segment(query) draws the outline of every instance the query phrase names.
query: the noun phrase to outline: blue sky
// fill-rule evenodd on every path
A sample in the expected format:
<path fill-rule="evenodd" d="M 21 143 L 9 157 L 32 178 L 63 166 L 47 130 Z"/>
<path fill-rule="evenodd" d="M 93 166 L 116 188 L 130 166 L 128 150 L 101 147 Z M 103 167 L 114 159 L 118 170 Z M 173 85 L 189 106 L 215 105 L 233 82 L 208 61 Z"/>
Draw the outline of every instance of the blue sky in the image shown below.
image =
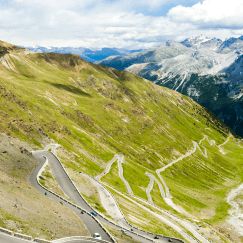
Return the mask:
<path fill-rule="evenodd" d="M 0 0 L 0 39 L 13 43 L 26 46 L 40 45 L 45 46 L 79 46 L 92 48 L 109 47 L 128 48 L 132 49 L 136 48 L 147 48 L 158 45 L 165 40 L 181 40 L 187 37 L 201 35 L 212 37 L 226 38 L 232 36 L 238 36 L 243 34 L 243 0 L 143 0 Z"/>

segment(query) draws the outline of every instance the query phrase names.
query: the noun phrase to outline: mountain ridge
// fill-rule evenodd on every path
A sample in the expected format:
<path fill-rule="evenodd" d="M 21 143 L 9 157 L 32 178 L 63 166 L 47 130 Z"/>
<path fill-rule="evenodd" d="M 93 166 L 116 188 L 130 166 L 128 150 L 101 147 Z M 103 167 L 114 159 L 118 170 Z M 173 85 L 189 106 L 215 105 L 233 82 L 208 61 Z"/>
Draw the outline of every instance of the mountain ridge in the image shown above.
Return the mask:
<path fill-rule="evenodd" d="M 243 136 L 243 131 L 242 127 L 243 121 L 243 108 L 241 97 L 243 84 L 242 73 L 243 37 L 235 38 L 230 38 L 223 41 L 216 38 L 206 38 L 199 36 L 200 37 L 190 38 L 180 42 L 170 42 L 159 47 L 131 55 L 126 55 L 122 57 L 112 57 L 98 62 L 103 65 L 116 68 L 120 70 L 126 70 L 140 76 L 150 80 L 160 85 L 173 89 L 191 97 L 205 107 L 230 127 L 238 136 Z M 212 91 L 216 92 L 209 94 L 212 100 L 208 102 L 206 95 Z"/>

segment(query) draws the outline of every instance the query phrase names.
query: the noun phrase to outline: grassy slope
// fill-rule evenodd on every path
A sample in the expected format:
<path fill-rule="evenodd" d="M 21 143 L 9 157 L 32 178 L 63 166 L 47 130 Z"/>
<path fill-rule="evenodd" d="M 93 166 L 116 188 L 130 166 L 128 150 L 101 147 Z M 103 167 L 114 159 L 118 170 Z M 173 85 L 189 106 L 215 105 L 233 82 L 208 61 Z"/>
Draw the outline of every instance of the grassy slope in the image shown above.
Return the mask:
<path fill-rule="evenodd" d="M 31 150 L 27 144 L 2 134 L 0 134 L 0 196 L 2 200 L 0 200 L 0 226 L 13 230 L 13 231 L 31 235 L 35 237 L 41 237 L 51 239 L 53 239 L 80 234 L 89 235 L 85 227 L 77 216 L 70 210 L 60 204 L 48 199 L 40 194 L 35 188 L 31 187 L 28 180 L 28 176 L 36 165 L 29 151 Z"/>
<path fill-rule="evenodd" d="M 127 159 L 124 165 L 124 175 L 130 183 L 135 194 L 146 199 L 145 188 L 150 180 L 144 175 L 145 171 L 153 172 L 192 147 L 192 140 L 199 141 L 205 134 L 216 140 L 217 145 L 221 143 L 227 138 L 227 133 L 205 110 L 190 99 L 176 92 L 156 86 L 151 83 L 127 73 L 123 73 L 88 64 L 77 57 L 69 55 L 47 54 L 28 54 L 21 50 L 12 50 L 10 54 L 5 55 L 0 68 L 0 131 L 19 138 L 38 148 L 50 138 L 63 146 L 67 155 L 63 157 L 65 165 L 77 171 L 82 171 L 91 175 L 98 175 L 115 153 L 123 153 Z M 170 187 L 176 202 L 199 216 L 199 210 L 212 211 L 211 216 L 206 220 L 212 223 L 217 223 L 224 219 L 227 207 L 224 202 L 224 198 L 227 192 L 242 181 L 242 156 L 239 148 L 233 140 L 227 146 L 229 152 L 224 156 L 214 147 L 210 147 L 205 143 L 208 149 L 209 159 L 205 159 L 199 152 L 189 158 L 182 161 L 165 172 L 164 177 Z M 113 165 L 111 174 L 103 179 L 119 190 L 124 192 L 124 186 L 115 172 L 117 165 Z M 155 195 L 157 201 L 162 199 Z"/>

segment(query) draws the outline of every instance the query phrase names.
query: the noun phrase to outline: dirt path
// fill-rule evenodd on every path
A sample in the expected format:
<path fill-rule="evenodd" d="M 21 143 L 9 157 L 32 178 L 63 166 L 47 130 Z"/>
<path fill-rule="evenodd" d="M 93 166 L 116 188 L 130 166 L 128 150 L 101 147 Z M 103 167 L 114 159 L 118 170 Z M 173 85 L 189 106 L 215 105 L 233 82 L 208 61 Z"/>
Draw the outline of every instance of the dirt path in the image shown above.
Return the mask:
<path fill-rule="evenodd" d="M 83 173 L 82 175 L 84 175 L 93 185 L 97 190 L 99 194 L 100 200 L 102 205 L 106 211 L 112 218 L 117 224 L 123 227 L 127 227 L 128 225 L 125 219 L 116 202 L 113 196 L 112 195 L 102 184 L 92 177 Z"/>
<path fill-rule="evenodd" d="M 100 179 L 110 172 L 112 166 L 117 160 L 118 166 L 118 174 L 120 178 L 123 182 L 126 188 L 128 194 L 130 195 L 134 195 L 134 194 L 130 186 L 130 185 L 125 178 L 123 174 L 123 168 L 122 164 L 124 163 L 124 155 L 120 154 L 116 154 L 108 163 L 105 169 L 100 175 L 96 176 L 96 180 L 99 181 L 100 181 Z"/>
<path fill-rule="evenodd" d="M 201 144 L 205 141 L 207 141 L 208 142 L 210 146 L 215 146 L 216 144 L 215 140 L 209 139 L 208 136 L 204 135 L 202 139 L 198 142 L 192 141 L 193 145 L 192 149 L 188 150 L 184 155 L 182 155 L 176 159 L 173 160 L 166 165 L 161 168 L 156 170 L 156 173 L 160 180 L 163 186 L 164 193 L 161 193 L 161 195 L 164 194 L 164 200 L 167 204 L 178 212 L 183 214 L 187 216 L 190 216 L 183 208 L 175 204 L 172 199 L 172 196 L 168 187 L 164 179 L 161 174 L 163 172 L 175 164 L 193 155 L 198 150 L 200 151 L 202 155 L 206 158 L 208 158 L 207 149 Z M 224 143 L 218 146 L 220 151 L 220 147 L 224 145 L 228 142 L 229 138 L 229 136 Z"/>
<path fill-rule="evenodd" d="M 135 206 L 136 205 L 144 210 L 148 212 L 152 215 L 159 219 L 159 220 L 173 229 L 177 232 L 185 239 L 189 242 L 198 242 L 193 238 L 189 235 L 189 234 L 185 232 L 181 226 L 161 214 L 156 213 L 155 211 L 151 210 L 148 208 L 139 203 L 133 199 L 133 198 L 126 195 L 115 189 L 109 185 L 108 184 L 104 184 L 109 188 L 110 188 L 120 195 L 124 197 L 128 200 L 132 202 Z"/>
<path fill-rule="evenodd" d="M 153 175 L 147 172 L 144 174 L 148 176 L 150 180 L 148 185 L 146 189 L 146 193 L 148 200 L 148 202 L 154 205 L 154 204 L 151 194 L 152 189 L 153 189 L 155 178 Z"/>
<path fill-rule="evenodd" d="M 157 183 L 159 184 L 157 185 L 162 184 L 162 186 L 159 186 L 160 190 L 164 190 L 160 192 L 162 197 L 167 204 L 168 205 L 178 212 L 183 214 L 187 216 L 191 216 L 181 207 L 175 204 L 172 199 L 172 196 L 168 187 L 164 179 L 161 174 L 163 172 L 170 167 L 188 157 L 194 154 L 197 150 L 197 149 L 201 152 L 203 156 L 207 158 L 207 149 L 206 151 L 205 147 L 203 151 L 199 145 L 204 141 L 207 139 L 210 145 L 213 144 L 208 138 L 207 136 L 204 136 L 198 143 L 194 141 L 192 142 L 193 144 L 193 148 L 189 150 L 183 155 L 182 155 L 176 159 L 173 160 L 166 165 L 161 168 L 156 170 L 156 173 L 161 183 Z"/>
<path fill-rule="evenodd" d="M 197 240 L 204 243 L 208 242 L 198 231 L 196 226 L 192 223 L 183 219 L 178 218 L 178 217 L 168 213 L 163 210 L 155 205 L 154 204 L 151 194 L 155 183 L 158 185 L 160 192 L 161 197 L 164 199 L 165 203 L 178 212 L 190 218 L 194 218 L 190 214 L 186 212 L 183 208 L 177 205 L 173 202 L 171 193 L 164 179 L 161 174 L 163 172 L 167 169 L 186 158 L 192 156 L 197 150 L 206 158 L 208 157 L 207 150 L 202 144 L 206 140 L 210 146 L 216 146 L 216 142 L 214 140 L 210 140 L 205 134 L 204 137 L 198 142 L 192 141 L 193 147 L 184 154 L 168 163 L 168 164 L 159 169 L 156 170 L 156 173 L 159 179 L 159 180 L 152 174 L 146 171 L 145 175 L 149 177 L 150 181 L 146 189 L 146 194 L 148 199 L 147 203 L 151 206 L 153 206 L 162 213 L 166 215 L 166 217 L 157 213 L 142 205 L 132 199 L 131 197 L 138 199 L 134 194 L 128 182 L 124 177 L 123 171 L 124 155 L 115 155 L 111 161 L 107 165 L 105 169 L 96 179 L 99 180 L 109 172 L 113 163 L 117 161 L 118 165 L 118 173 L 120 178 L 123 182 L 126 187 L 128 194 L 130 195 L 129 200 L 133 200 L 133 202 L 138 205 L 145 210 L 150 212 L 153 215 L 158 218 L 167 225 L 173 228 L 177 232 L 181 234 L 184 238 L 190 242 L 196 242 L 193 238 L 184 231 L 183 228 L 187 229 Z M 229 136 L 224 143 L 217 146 L 220 152 L 224 155 L 222 148 L 229 140 Z M 119 192 L 121 194 L 127 198 L 127 196 Z M 111 189 L 115 190 L 114 188 Z"/>
<path fill-rule="evenodd" d="M 183 228 L 187 229 L 195 238 L 201 242 L 208 243 L 208 242 L 201 234 L 197 232 L 196 226 L 186 220 L 182 220 L 175 216 L 164 211 L 157 207 L 156 208 L 160 210 L 161 214 L 156 213 L 153 211 L 133 200 L 132 198 L 138 199 L 133 193 L 131 187 L 127 181 L 124 177 L 122 164 L 124 163 L 124 155 L 115 155 L 111 161 L 107 165 L 104 171 L 98 176 L 95 178 L 101 178 L 105 175 L 109 173 L 110 170 L 113 163 L 118 162 L 118 173 L 120 178 L 123 182 L 126 187 L 127 191 L 130 196 L 129 199 L 131 200 L 145 210 L 149 212 L 164 223 L 172 228 L 190 242 L 198 242 L 183 230 Z M 172 197 L 166 184 L 161 175 L 159 175 L 160 181 L 152 174 L 147 172 L 147 176 L 150 178 L 150 182 L 146 190 L 148 192 L 147 196 L 152 199 L 149 204 L 150 206 L 154 206 L 151 195 L 151 191 L 155 182 L 159 187 L 160 192 L 161 196 L 169 206 L 173 208 L 179 212 L 184 214 L 190 216 L 184 209 L 179 206 L 174 204 L 172 200 Z M 181 159 L 175 161 L 178 162 L 184 158 L 195 152 L 199 144 L 195 145 L 194 148 L 185 155 L 181 156 Z M 128 198 L 128 196 L 124 195 L 124 194 L 119 192 L 119 193 Z M 173 160 L 171 166 L 175 163 Z M 113 190 L 118 191 L 113 188 Z M 166 216 L 161 215 L 165 214 Z M 111 186 L 105 185 L 109 187 Z M 147 203 L 149 202 L 143 201 Z"/>
<path fill-rule="evenodd" d="M 159 187 L 161 196 L 164 200 L 166 204 L 178 212 L 190 218 L 194 218 L 192 216 L 181 207 L 175 204 L 172 199 L 172 196 L 168 187 L 164 179 L 161 174 L 163 172 L 170 167 L 186 158 L 187 158 L 193 155 L 198 150 L 200 151 L 202 155 L 206 158 L 208 158 L 207 149 L 201 144 L 205 141 L 207 141 L 210 146 L 215 146 L 216 144 L 215 140 L 209 139 L 208 136 L 204 135 L 204 136 L 198 143 L 194 141 L 192 142 L 193 144 L 193 148 L 189 150 L 183 155 L 182 155 L 176 159 L 173 160 L 166 165 L 161 168 L 156 170 L 156 173 L 160 181 L 157 180 L 155 176 L 150 173 L 146 172 L 145 174 L 150 178 L 150 181 L 146 189 L 146 193 L 148 200 L 149 205 L 154 205 L 153 200 L 151 196 L 151 192 L 153 188 L 155 181 Z M 194 225 L 186 221 L 180 219 L 174 216 L 173 217 L 174 221 L 175 220 L 183 226 L 187 228 L 196 238 L 202 242 L 207 242 L 207 240 L 197 232 Z M 225 154 L 222 148 L 229 140 L 230 136 L 225 140 L 226 141 L 222 144 L 217 146 L 219 150 L 222 154 Z"/>
<path fill-rule="evenodd" d="M 165 166 L 157 170 L 156 171 L 157 174 L 159 174 L 164 171 L 168 168 L 179 162 L 184 159 L 191 156 L 192 155 L 197 151 L 197 149 L 201 152 L 203 156 L 207 158 L 207 151 L 204 147 L 204 151 L 202 150 L 200 146 L 203 141 L 208 140 L 208 141 L 211 146 L 213 145 L 210 139 L 209 141 L 207 136 L 204 136 L 203 139 L 200 140 L 199 143 L 192 141 L 193 145 L 193 148 L 189 150 L 183 155 L 175 159 L 170 162 Z"/>
<path fill-rule="evenodd" d="M 226 153 L 224 149 L 223 150 L 223 146 L 225 146 L 229 141 L 232 136 L 233 135 L 229 135 L 225 141 L 221 144 L 217 146 L 219 150 L 221 153 L 221 154 L 225 155 Z"/>
<path fill-rule="evenodd" d="M 119 225 L 124 227 L 128 227 L 128 225 L 125 218 L 115 200 L 112 195 L 102 184 L 100 180 L 103 177 L 109 173 L 113 164 L 117 161 L 118 165 L 118 173 L 120 178 L 121 178 L 125 185 L 129 194 L 133 195 L 133 193 L 130 186 L 123 176 L 123 171 L 122 164 L 124 159 L 123 155 L 116 154 L 108 163 L 106 167 L 103 172 L 94 179 L 91 177 L 93 183 L 96 187 L 99 193 L 102 205 L 106 210 L 108 214 L 112 215 L 112 217 Z"/>
<path fill-rule="evenodd" d="M 152 200 L 151 192 L 155 183 L 158 185 L 161 197 L 163 198 L 167 205 L 168 205 L 177 211 L 185 215 L 190 216 L 184 209 L 179 206 L 174 204 L 171 198 L 171 196 L 169 192 L 169 189 L 165 183 L 161 175 L 159 176 L 161 181 L 163 181 L 163 186 L 161 183 L 154 175 L 147 172 L 145 173 L 150 179 L 150 181 L 146 189 L 146 193 L 148 200 L 149 203 L 153 205 L 154 205 L 153 198 Z M 167 193 L 166 195 L 164 194 Z"/>
<path fill-rule="evenodd" d="M 108 163 L 105 169 L 100 175 L 96 176 L 96 178 L 98 181 L 103 177 L 110 172 L 111 166 L 112 166 L 115 161 L 116 163 L 117 158 L 118 160 L 117 155 L 115 155 Z"/>
<path fill-rule="evenodd" d="M 128 182 L 125 178 L 123 174 L 123 168 L 122 164 L 124 163 L 124 156 L 122 155 L 117 155 L 118 157 L 117 161 L 118 163 L 118 173 L 120 178 L 123 182 L 129 195 L 132 195 L 130 196 L 134 195 L 134 194 L 131 188 L 129 183 Z"/>
<path fill-rule="evenodd" d="M 208 242 L 201 234 L 197 232 L 196 226 L 195 226 L 191 223 L 185 220 L 182 220 L 175 216 L 171 214 L 165 213 L 165 211 L 161 210 L 161 214 L 162 213 L 166 214 L 166 216 L 156 213 L 155 212 L 140 204 L 135 201 L 133 201 L 145 210 L 150 212 L 153 215 L 159 219 L 164 223 L 172 228 L 190 242 L 196 242 L 196 240 L 186 233 L 183 229 L 183 227 L 189 231 L 195 238 L 201 242 L 208 243 Z M 171 196 L 169 192 L 169 189 L 163 179 L 162 178 L 163 184 L 162 186 L 162 184 L 155 176 L 150 173 L 147 172 L 147 176 L 149 176 L 150 180 L 150 182 L 147 188 L 148 194 L 149 192 L 148 196 L 149 198 L 150 196 L 152 200 L 151 194 L 150 194 L 154 184 L 155 181 L 159 187 L 160 192 L 162 197 L 164 198 L 166 203 L 173 208 L 181 213 L 186 214 L 184 215 L 190 216 L 184 209 L 179 206 L 174 204 L 171 198 Z M 128 192 L 130 187 L 131 188 L 129 184 L 126 180 L 123 175 L 123 171 L 122 164 L 124 161 L 124 156 L 122 155 L 116 155 L 118 166 L 119 177 L 121 178 L 125 185 L 127 189 Z M 131 196 L 130 198 L 132 201 L 131 197 L 136 198 L 133 193 L 127 193 Z M 104 172 L 109 173 L 109 172 L 106 168 Z M 153 202 L 149 204 L 153 206 Z M 168 197 L 164 196 L 167 195 L 164 193 L 167 193 Z M 164 191 L 163 186 L 165 186 L 165 190 Z M 109 164 L 107 167 L 111 167 Z"/>
<path fill-rule="evenodd" d="M 153 188 L 155 182 L 158 185 L 160 193 L 162 198 L 165 198 L 165 192 L 167 191 L 165 187 L 161 183 L 154 175 L 148 172 L 146 172 L 145 175 L 147 175 L 150 179 L 150 181 L 146 189 L 146 194 L 149 199 L 151 197 L 150 201 L 154 202 L 153 201 L 151 196 L 151 192 Z"/>

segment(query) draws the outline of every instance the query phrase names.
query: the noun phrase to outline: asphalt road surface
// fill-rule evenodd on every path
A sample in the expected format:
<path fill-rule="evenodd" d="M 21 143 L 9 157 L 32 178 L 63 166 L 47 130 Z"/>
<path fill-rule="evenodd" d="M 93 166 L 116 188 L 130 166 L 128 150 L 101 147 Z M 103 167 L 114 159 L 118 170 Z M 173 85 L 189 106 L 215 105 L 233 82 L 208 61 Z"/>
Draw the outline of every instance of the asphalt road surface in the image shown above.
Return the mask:
<path fill-rule="evenodd" d="M 0 243 L 30 243 L 30 241 L 18 238 L 15 237 L 4 233 L 0 233 Z"/>
<path fill-rule="evenodd" d="M 50 193 L 40 186 L 37 181 L 37 175 L 42 166 L 48 158 L 48 163 L 58 183 L 67 196 L 74 201 L 76 205 L 88 212 L 92 212 L 93 210 L 91 206 L 84 200 L 66 173 L 57 157 L 50 152 L 43 150 L 33 152 L 34 157 L 40 162 L 36 169 L 33 172 L 30 178 L 31 183 L 43 194 L 61 203 L 75 211 L 79 216 L 88 229 L 91 235 L 95 233 L 99 233 L 101 235 L 102 239 L 110 242 L 114 242 L 113 241 L 110 236 L 101 226 L 90 214 L 86 213 L 81 214 L 81 210 Z M 99 213 L 96 218 L 100 223 L 105 223 L 117 230 L 123 230 L 125 234 L 131 237 L 135 240 L 142 243 L 153 242 L 155 235 L 147 232 L 142 231 L 132 227 L 132 226 L 128 229 L 124 229 L 119 226 L 114 224 L 108 220 L 103 218 Z M 177 240 L 166 237 L 161 237 L 155 242 L 172 242 L 176 243 L 179 242 L 181 243 L 182 241 Z M 73 241 L 76 243 L 78 241 Z"/>
<path fill-rule="evenodd" d="M 40 186 L 37 181 L 37 175 L 39 171 L 43 165 L 46 159 L 44 158 L 48 158 L 50 166 L 55 166 L 56 163 L 51 163 L 52 160 L 56 162 L 56 159 L 54 155 L 48 152 L 43 151 L 41 152 L 35 152 L 33 156 L 41 162 L 33 172 L 30 178 L 31 183 L 43 194 L 57 201 L 70 208 L 78 214 L 80 218 L 86 226 L 92 236 L 94 233 L 98 233 L 101 235 L 102 239 L 111 242 L 113 242 L 111 238 L 95 219 L 91 216 L 89 214 L 85 213 L 82 214 L 80 209 L 78 209 L 75 207 L 62 200 L 53 194 L 50 193 Z M 74 200 L 77 205 L 83 208 L 82 205 L 81 199 L 83 200 L 69 179 L 64 171 L 59 169 L 57 173 L 54 175 L 58 174 L 58 175 L 57 179 L 58 183 L 63 180 L 63 181 L 60 185 L 64 191 L 68 196 Z M 60 175 L 58 172 L 62 172 Z M 62 177 L 63 175 L 63 179 L 61 179 Z"/>

